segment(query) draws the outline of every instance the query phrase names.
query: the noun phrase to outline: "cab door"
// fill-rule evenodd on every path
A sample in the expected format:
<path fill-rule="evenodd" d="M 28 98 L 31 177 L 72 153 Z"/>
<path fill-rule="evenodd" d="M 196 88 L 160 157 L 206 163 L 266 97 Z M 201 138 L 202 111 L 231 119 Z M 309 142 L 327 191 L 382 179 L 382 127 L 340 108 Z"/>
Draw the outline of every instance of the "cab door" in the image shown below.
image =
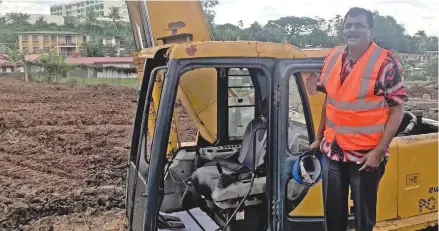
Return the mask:
<path fill-rule="evenodd" d="M 279 121 L 277 125 L 277 144 L 278 148 L 277 157 L 277 166 L 272 166 L 277 175 L 276 183 L 273 189 L 277 198 L 278 203 L 276 206 L 280 215 L 277 217 L 279 230 L 291 230 L 295 229 L 302 230 L 322 230 L 324 221 L 323 210 L 322 183 L 321 181 L 316 185 L 300 191 L 304 196 L 300 196 L 300 200 L 293 203 L 288 199 L 289 193 L 288 183 L 292 180 L 291 171 L 293 162 L 303 151 L 308 150 L 308 146 L 313 142 L 320 123 L 322 108 L 326 94 L 320 93 L 312 96 L 305 86 L 311 83 L 315 84 L 323 66 L 324 58 L 307 58 L 303 59 L 282 60 L 278 64 L 275 71 L 276 80 L 278 81 L 278 103 Z M 352 206 L 352 200 L 348 204 Z"/>

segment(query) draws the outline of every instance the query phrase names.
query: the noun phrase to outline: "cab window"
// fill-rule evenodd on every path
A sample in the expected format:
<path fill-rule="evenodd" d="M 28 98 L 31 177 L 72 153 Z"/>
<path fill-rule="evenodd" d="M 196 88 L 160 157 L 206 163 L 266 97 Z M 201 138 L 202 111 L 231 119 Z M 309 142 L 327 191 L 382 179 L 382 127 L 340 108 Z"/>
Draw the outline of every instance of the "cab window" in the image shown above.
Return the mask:
<path fill-rule="evenodd" d="M 308 127 L 306 122 L 305 109 L 304 99 L 301 97 L 299 89 L 299 84 L 302 84 L 303 93 L 306 94 L 304 87 L 304 83 L 311 73 L 298 73 L 289 77 L 289 97 L 288 124 L 288 147 L 291 153 L 299 153 L 308 149 L 309 143 Z M 318 75 L 321 73 L 317 73 Z"/>
<path fill-rule="evenodd" d="M 255 90 L 249 73 L 247 69 L 232 68 L 228 72 L 228 132 L 229 140 L 242 140 L 245 130 L 248 124 L 254 119 L 255 115 L 255 106 L 254 102 L 255 96 Z"/>

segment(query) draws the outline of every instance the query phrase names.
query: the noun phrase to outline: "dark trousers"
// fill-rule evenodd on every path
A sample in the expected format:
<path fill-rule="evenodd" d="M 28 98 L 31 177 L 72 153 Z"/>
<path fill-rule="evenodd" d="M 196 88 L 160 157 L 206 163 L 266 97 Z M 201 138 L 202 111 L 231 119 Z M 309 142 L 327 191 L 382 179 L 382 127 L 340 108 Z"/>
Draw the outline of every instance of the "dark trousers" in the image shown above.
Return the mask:
<path fill-rule="evenodd" d="M 355 223 L 356 231 L 372 231 L 376 221 L 376 209 L 378 185 L 384 173 L 386 161 L 382 162 L 378 170 L 371 172 L 358 171 L 361 166 L 355 163 L 346 163 L 330 160 L 325 154 L 322 159 L 322 164 L 323 172 L 322 177 L 326 231 L 343 231 L 347 230 L 348 212 L 348 195 L 350 186 L 354 204 Z"/>

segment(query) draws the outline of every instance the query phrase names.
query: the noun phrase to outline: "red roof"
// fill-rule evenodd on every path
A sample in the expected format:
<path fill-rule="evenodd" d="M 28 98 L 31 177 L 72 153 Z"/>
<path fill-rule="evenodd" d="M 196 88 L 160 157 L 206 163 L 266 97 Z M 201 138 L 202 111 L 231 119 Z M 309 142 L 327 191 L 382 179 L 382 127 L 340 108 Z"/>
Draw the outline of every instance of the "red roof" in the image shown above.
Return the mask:
<path fill-rule="evenodd" d="M 25 58 L 26 61 L 36 61 L 40 56 L 40 54 L 27 54 Z"/>
<path fill-rule="evenodd" d="M 5 67 L 13 67 L 12 63 L 9 60 L 8 62 L 9 57 L 5 54 L 1 54 L 0 57 L 0 66 Z M 36 61 L 40 56 L 40 54 L 29 54 L 25 56 L 25 60 L 28 61 Z M 21 66 L 21 64 L 17 65 L 20 66 Z"/>
<path fill-rule="evenodd" d="M 124 63 L 133 63 L 133 58 L 131 57 L 76 57 L 78 58 L 72 57 L 67 57 L 65 60 L 66 63 L 73 64 L 98 64 L 115 63 L 119 63 L 117 64 Z"/>
<path fill-rule="evenodd" d="M 13 65 L 7 60 L 2 57 L 0 57 L 0 66 L 3 67 L 13 67 Z"/>

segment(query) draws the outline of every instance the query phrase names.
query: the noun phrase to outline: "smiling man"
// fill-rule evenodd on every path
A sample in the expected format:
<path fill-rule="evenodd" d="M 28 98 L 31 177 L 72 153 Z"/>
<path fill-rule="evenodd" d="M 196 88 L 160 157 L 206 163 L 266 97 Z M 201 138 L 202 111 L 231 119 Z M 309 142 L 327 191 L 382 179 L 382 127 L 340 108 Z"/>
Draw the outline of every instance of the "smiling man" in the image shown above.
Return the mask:
<path fill-rule="evenodd" d="M 344 41 L 346 45 L 335 47 L 326 58 L 321 75 L 308 89 L 312 93 L 316 90 L 326 93 L 327 97 L 322 110 L 322 117 L 316 139 L 310 146 L 311 149 L 320 149 L 324 155 L 322 164 L 323 170 L 323 187 L 326 231 L 342 231 L 347 229 L 349 186 L 351 189 L 354 203 L 355 223 L 356 231 L 372 231 L 376 221 L 376 209 L 378 185 L 384 173 L 386 163 L 389 156 L 388 148 L 402 120 L 404 111 L 403 103 L 408 99 L 403 83 L 402 72 L 402 67 L 392 52 L 380 47 L 372 41 L 374 23 L 373 14 L 369 11 L 362 8 L 351 8 L 347 13 L 344 19 Z"/>

